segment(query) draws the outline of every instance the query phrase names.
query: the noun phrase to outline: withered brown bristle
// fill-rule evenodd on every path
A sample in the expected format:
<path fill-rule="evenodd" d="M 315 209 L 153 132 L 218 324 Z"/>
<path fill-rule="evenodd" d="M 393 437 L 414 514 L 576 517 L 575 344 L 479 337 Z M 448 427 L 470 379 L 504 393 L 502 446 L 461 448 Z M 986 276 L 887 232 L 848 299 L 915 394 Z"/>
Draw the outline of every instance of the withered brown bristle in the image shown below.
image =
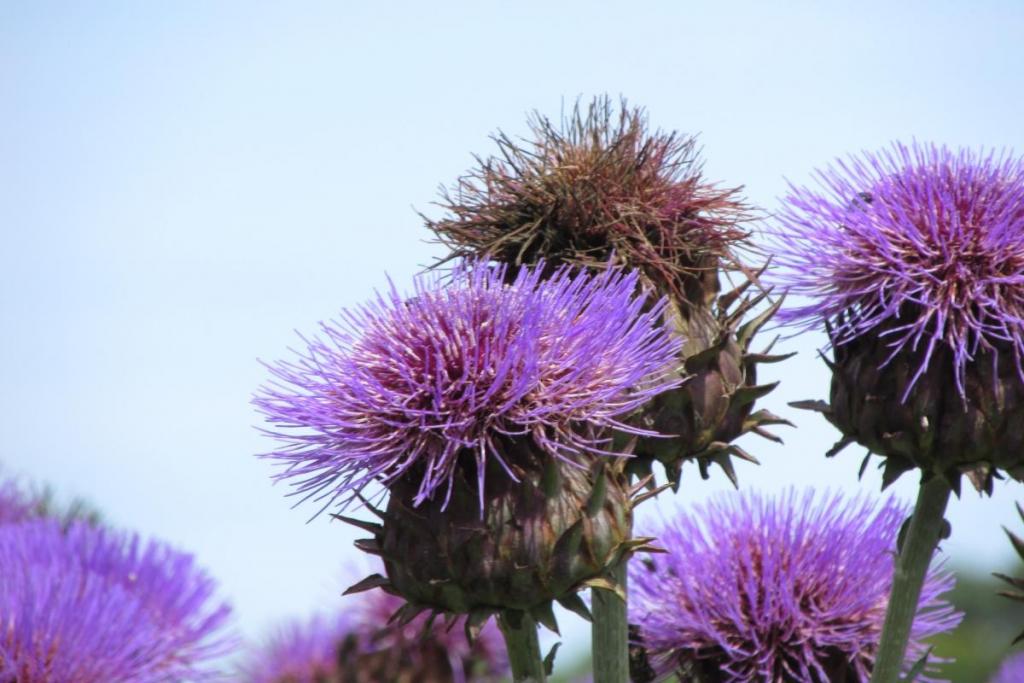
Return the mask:
<path fill-rule="evenodd" d="M 672 291 L 683 300 L 682 281 L 717 275 L 718 260 L 730 258 L 730 247 L 749 236 L 740 225 L 751 218 L 751 208 L 739 197 L 739 188 L 720 188 L 704 179 L 694 138 L 649 129 L 644 109 L 629 107 L 624 99 L 617 108 L 606 95 L 584 106 L 579 101 L 560 125 L 537 113 L 529 121 L 533 139 L 523 141 L 500 132 L 492 137 L 498 148 L 496 155 L 477 159 L 479 166 L 460 178 L 452 189 L 443 191 L 438 205 L 446 212 L 441 219 L 424 218 L 429 227 L 455 256 L 483 257 L 517 265 L 544 260 L 553 265 L 567 263 L 602 268 L 613 254 L 619 264 L 638 269 L 661 291 Z"/>

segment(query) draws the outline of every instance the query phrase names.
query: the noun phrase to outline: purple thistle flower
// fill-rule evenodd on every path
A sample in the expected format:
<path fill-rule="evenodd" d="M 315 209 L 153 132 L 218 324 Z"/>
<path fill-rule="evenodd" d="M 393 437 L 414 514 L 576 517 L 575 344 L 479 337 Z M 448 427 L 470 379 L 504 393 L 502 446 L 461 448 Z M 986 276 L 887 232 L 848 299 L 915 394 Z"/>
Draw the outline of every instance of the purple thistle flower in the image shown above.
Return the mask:
<path fill-rule="evenodd" d="M 1016 653 L 1005 660 L 990 683 L 1019 683 L 1024 680 L 1024 653 Z"/>
<path fill-rule="evenodd" d="M 580 453 L 606 453 L 607 439 L 580 426 L 617 429 L 636 434 L 650 434 L 620 420 L 657 394 L 678 384 L 673 359 L 679 347 L 660 323 L 665 301 L 651 305 L 640 291 L 637 274 L 611 269 L 594 276 L 564 268 L 543 279 L 544 264 L 519 270 L 514 276 L 503 267 L 474 264 L 461 266 L 447 279 L 434 275 L 418 278 L 412 298 L 402 297 L 394 287 L 365 306 L 344 313 L 340 322 L 321 323 L 323 339 L 311 339 L 297 360 L 268 366 L 277 381 L 264 387 L 253 403 L 281 430 L 267 432 L 285 443 L 285 448 L 266 455 L 288 465 L 278 478 L 299 478 L 296 491 L 347 504 L 372 482 L 392 483 L 405 475 L 417 481 L 414 506 L 441 494 L 447 502 L 459 463 L 473 461 L 481 499 L 487 462 L 497 462 L 511 478 L 516 479 L 497 442 L 507 437 L 526 437 L 548 454 L 573 464 Z"/>
<path fill-rule="evenodd" d="M 811 301 L 782 311 L 780 320 L 809 327 L 830 323 L 833 344 L 840 345 L 869 332 L 883 339 L 890 350 L 886 363 L 905 351 L 918 354 L 917 366 L 904 391 L 904 400 L 940 349 L 948 349 L 957 390 L 964 399 L 966 367 L 982 352 L 1005 348 L 1011 355 L 1019 379 L 1024 376 L 1024 159 L 985 151 L 951 150 L 944 147 L 894 144 L 893 149 L 843 161 L 817 174 L 820 190 L 791 187 L 779 217 L 781 227 L 773 232 L 777 282 Z"/>
<path fill-rule="evenodd" d="M 245 668 L 244 679 L 248 683 L 315 683 L 329 680 L 338 674 L 341 652 L 344 648 L 346 639 L 353 634 L 353 625 L 351 617 L 347 612 L 340 612 L 333 618 L 318 614 L 307 622 L 294 621 L 282 627 L 261 649 Z"/>
<path fill-rule="evenodd" d="M 406 624 L 388 623 L 393 614 L 405 604 L 402 599 L 380 591 L 373 591 L 348 600 L 344 609 L 331 618 L 320 614 L 306 623 L 294 622 L 283 629 L 248 664 L 244 678 L 247 683 L 339 683 L 350 681 L 369 683 L 380 680 L 406 680 L 405 674 L 413 674 L 413 680 L 461 683 L 482 683 L 502 680 L 509 672 L 501 635 L 493 622 L 484 627 L 472 644 L 465 638 L 463 616 L 450 625 L 441 620 L 429 621 L 427 615 L 418 616 Z"/>
<path fill-rule="evenodd" d="M 648 662 L 659 677 L 683 670 L 711 677 L 700 680 L 728 683 L 772 683 L 783 680 L 801 683 L 824 683 L 831 680 L 868 680 L 878 645 L 893 576 L 896 539 L 907 510 L 891 500 L 879 505 L 862 498 L 844 501 L 840 495 L 797 494 L 791 491 L 774 500 L 749 494 L 723 496 L 663 524 L 662 528 L 645 530 L 668 551 L 630 565 L 631 596 L 630 620 L 638 629 Z M 909 665 L 926 652 L 921 640 L 956 627 L 962 616 L 938 596 L 953 588 L 953 577 L 939 568 L 931 569 L 920 600 L 908 651 Z"/>
<path fill-rule="evenodd" d="M 0 484 L 0 525 L 22 522 L 37 516 L 39 501 L 25 495 L 14 480 L 2 480 Z"/>
<path fill-rule="evenodd" d="M 227 605 L 213 603 L 214 582 L 194 566 L 193 558 L 155 542 L 144 543 L 136 536 L 112 532 L 78 521 L 65 528 L 57 520 L 37 520 L 0 526 L 0 681 L 12 678 L 20 683 L 71 681 L 78 683 L 147 683 L 160 681 L 205 680 L 213 676 L 207 661 L 224 653 L 230 642 L 218 633 L 230 614 Z"/>
<path fill-rule="evenodd" d="M 387 623 L 407 602 L 402 598 L 380 590 L 360 594 L 361 600 L 357 605 L 356 610 L 360 630 L 368 636 L 365 642 L 366 651 L 379 656 L 392 657 L 394 653 L 404 653 L 403 663 L 410 670 L 420 672 L 439 670 L 442 680 L 454 683 L 480 683 L 504 680 L 510 672 L 503 638 L 495 622 L 491 620 L 486 623 L 471 642 L 466 638 L 466 616 L 447 621 L 422 613 L 403 625 L 400 618 L 391 624 Z"/>

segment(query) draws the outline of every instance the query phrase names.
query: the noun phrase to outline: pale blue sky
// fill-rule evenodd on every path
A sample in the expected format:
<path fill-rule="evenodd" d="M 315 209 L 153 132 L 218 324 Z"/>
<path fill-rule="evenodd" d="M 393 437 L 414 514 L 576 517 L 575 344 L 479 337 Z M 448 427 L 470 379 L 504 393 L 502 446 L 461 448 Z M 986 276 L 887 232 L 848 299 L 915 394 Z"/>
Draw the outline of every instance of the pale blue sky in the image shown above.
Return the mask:
<path fill-rule="evenodd" d="M 322 519 L 304 525 L 310 509 L 290 510 L 282 488 L 269 485 L 270 465 L 251 456 L 269 446 L 255 431 L 249 396 L 266 375 L 255 359 L 280 357 L 300 331 L 367 297 L 388 272 L 400 284 L 437 254 L 412 207 L 430 212 L 436 189 L 469 167 L 496 127 L 519 133 L 530 109 L 558 116 L 563 100 L 607 92 L 647 107 L 654 125 L 700 134 L 709 177 L 745 186 L 750 199 L 771 211 L 787 177 L 799 182 L 834 156 L 912 138 L 958 145 L 1008 146 L 1024 153 L 1023 5 L 1016 2 L 809 2 L 467 3 L 6 3 L 0 5 L 0 355 L 5 361 L 0 403 L 4 468 L 96 501 L 111 521 L 163 537 L 196 552 L 233 600 L 244 632 L 255 637 L 276 619 L 334 601 L 342 563 L 355 555 L 349 531 Z M 827 462 L 821 455 L 837 436 L 818 416 L 787 409 L 786 400 L 826 397 L 829 374 L 813 352 L 823 337 L 810 335 L 785 343 L 800 356 L 765 373 L 785 381 L 764 405 L 797 422 L 784 447 L 748 441 L 764 465 L 740 467 L 743 484 L 773 490 L 792 484 L 877 490 L 877 475 L 856 483 L 860 448 Z M 1003 485 L 991 501 L 968 494 L 949 511 L 955 535 L 945 548 L 955 563 L 995 570 L 1009 555 L 1000 524 L 1017 525 L 1012 503 L 1020 487 Z M 702 483 L 691 468 L 677 501 L 695 501 L 727 486 L 722 476 Z M 568 627 L 571 650 L 583 649 L 586 629 Z M 911 495 L 909 478 L 896 492 Z"/>

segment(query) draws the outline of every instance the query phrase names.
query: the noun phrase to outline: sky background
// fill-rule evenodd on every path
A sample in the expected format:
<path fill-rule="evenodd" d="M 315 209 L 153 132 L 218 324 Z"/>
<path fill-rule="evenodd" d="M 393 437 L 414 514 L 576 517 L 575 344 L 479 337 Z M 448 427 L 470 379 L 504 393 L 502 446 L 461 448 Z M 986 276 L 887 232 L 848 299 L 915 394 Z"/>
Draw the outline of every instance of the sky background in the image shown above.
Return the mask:
<path fill-rule="evenodd" d="M 4 470 L 93 501 L 112 523 L 155 535 L 196 553 L 235 605 L 239 628 L 256 640 L 277 620 L 335 604 L 353 558 L 352 532 L 322 517 L 306 525 L 313 508 L 290 509 L 285 487 L 270 485 L 271 465 L 252 456 L 272 445 L 255 431 L 251 394 L 268 376 L 256 359 L 278 359 L 319 321 L 367 298 L 389 275 L 401 286 L 439 254 L 415 211 L 436 215 L 435 193 L 493 149 L 487 136 L 499 128 L 516 135 L 533 109 L 556 118 L 577 96 L 620 95 L 648 109 L 652 125 L 700 135 L 709 178 L 744 187 L 747 197 L 770 213 L 789 180 L 804 184 L 813 168 L 844 154 L 910 140 L 1024 149 L 1024 4 L 1017 2 L 716 2 L 592 2 L 496 3 L 102 3 L 3 2 L 0 6 L 0 356 L 1 462 Z M 763 465 L 739 467 L 743 487 L 772 491 L 793 485 L 876 492 L 881 479 L 872 471 L 858 484 L 861 448 L 852 447 L 831 461 L 821 455 L 838 437 L 820 416 L 787 408 L 787 400 L 827 397 L 829 374 L 815 354 L 825 338 L 811 333 L 780 345 L 800 355 L 763 373 L 784 382 L 762 405 L 796 422 L 782 447 L 755 439 L 742 443 Z M 1010 555 L 1000 524 L 1021 529 L 1012 505 L 1021 485 L 1003 485 L 990 500 L 968 492 L 949 509 L 954 534 L 943 548 L 954 564 L 985 572 L 1001 568 Z M 690 466 L 678 496 L 663 496 L 661 508 L 690 504 L 730 487 L 722 475 L 704 483 Z M 568 652 L 587 648 L 586 625 L 564 617 Z M 907 476 L 892 490 L 910 501 L 916 483 Z"/>

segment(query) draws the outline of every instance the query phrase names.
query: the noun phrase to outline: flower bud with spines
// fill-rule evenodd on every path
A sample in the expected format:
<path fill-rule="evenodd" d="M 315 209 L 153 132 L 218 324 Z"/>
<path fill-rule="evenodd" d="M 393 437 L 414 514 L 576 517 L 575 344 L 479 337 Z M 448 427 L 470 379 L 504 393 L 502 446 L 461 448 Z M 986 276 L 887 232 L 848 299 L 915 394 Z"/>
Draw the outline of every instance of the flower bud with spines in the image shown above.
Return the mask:
<path fill-rule="evenodd" d="M 627 486 L 624 474 L 625 461 L 591 457 L 586 467 L 565 466 L 543 454 L 514 452 L 524 446 L 510 444 L 507 452 L 517 464 L 514 471 L 519 481 L 497 476 L 488 479 L 484 517 L 480 516 L 473 481 L 458 480 L 446 508 L 439 502 L 412 506 L 412 491 L 393 486 L 386 511 L 379 511 L 380 524 L 355 523 L 374 536 L 358 544 L 363 550 L 380 555 L 387 569 L 387 578 L 375 577 L 353 589 L 380 587 L 401 595 L 411 602 L 409 615 L 425 610 L 471 615 L 469 626 L 499 612 L 521 612 L 557 632 L 552 603 L 556 602 L 588 619 L 588 609 L 575 593 L 586 585 L 615 590 L 604 575 L 624 557 L 648 548 L 652 538 L 631 538 L 633 506 L 651 496 L 644 485 Z"/>

